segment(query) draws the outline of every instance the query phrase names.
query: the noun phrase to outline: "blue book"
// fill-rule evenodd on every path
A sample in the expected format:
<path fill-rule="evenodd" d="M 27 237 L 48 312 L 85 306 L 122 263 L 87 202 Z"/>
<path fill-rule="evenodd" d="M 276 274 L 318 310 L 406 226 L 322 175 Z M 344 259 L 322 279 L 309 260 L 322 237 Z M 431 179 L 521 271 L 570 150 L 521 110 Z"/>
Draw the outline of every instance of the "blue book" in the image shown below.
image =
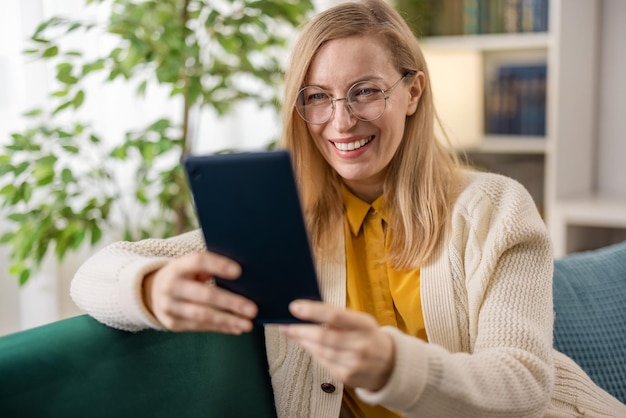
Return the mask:
<path fill-rule="evenodd" d="M 486 98 L 485 119 L 487 133 L 505 135 L 545 136 L 546 102 L 546 77 L 547 69 L 545 64 L 533 65 L 528 65 L 503 65 L 498 69 L 496 79 L 492 81 Z"/>

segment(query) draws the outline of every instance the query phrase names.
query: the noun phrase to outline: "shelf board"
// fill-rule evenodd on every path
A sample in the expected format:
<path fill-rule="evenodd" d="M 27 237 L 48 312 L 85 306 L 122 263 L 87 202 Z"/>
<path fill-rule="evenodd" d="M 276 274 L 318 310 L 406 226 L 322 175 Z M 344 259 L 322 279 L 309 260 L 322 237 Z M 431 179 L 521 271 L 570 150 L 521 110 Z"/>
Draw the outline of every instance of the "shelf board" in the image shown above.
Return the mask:
<path fill-rule="evenodd" d="M 486 136 L 479 146 L 465 149 L 466 152 L 491 153 L 524 154 L 545 154 L 547 148 L 546 143 L 546 139 L 542 137 L 528 136 Z"/>
<path fill-rule="evenodd" d="M 533 33 L 482 34 L 478 35 L 441 36 L 421 38 L 421 43 L 424 48 L 435 50 L 454 50 L 465 49 L 486 51 L 531 49 L 548 48 L 551 43 L 551 38 L 549 34 L 545 32 Z"/>
<path fill-rule="evenodd" d="M 557 201 L 557 206 L 565 222 L 572 225 L 618 228 L 626 228 L 626 199 L 622 198 L 602 196 L 589 196 L 585 197 L 561 199 Z"/>

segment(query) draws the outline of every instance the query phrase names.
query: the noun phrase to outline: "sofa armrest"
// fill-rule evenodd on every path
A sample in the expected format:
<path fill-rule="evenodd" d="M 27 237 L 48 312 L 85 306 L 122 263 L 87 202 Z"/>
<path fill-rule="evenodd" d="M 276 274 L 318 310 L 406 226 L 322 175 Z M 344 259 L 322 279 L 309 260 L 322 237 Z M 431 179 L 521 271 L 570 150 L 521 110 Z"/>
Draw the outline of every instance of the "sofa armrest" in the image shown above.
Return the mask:
<path fill-rule="evenodd" d="M 134 333 L 116 330 L 101 324 L 87 315 L 82 315 L 0 338 L 0 416 L 5 417 L 176 417 L 266 417 L 275 416 L 273 397 L 265 353 L 263 328 L 259 327 L 242 336 L 230 336 L 212 333 L 174 333 L 150 330 Z"/>

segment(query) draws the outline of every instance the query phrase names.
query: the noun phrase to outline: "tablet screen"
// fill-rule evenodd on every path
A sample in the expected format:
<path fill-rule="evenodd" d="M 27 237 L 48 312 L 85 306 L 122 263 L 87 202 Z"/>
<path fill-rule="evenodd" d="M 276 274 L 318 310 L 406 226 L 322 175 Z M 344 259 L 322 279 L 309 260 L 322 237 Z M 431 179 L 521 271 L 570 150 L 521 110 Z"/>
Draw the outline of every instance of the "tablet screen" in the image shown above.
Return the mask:
<path fill-rule="evenodd" d="M 224 255 L 240 263 L 243 274 L 236 280 L 216 279 L 217 285 L 247 297 L 256 303 L 259 309 L 256 321 L 260 323 L 281 323 L 300 322 L 288 312 L 288 305 L 292 300 L 301 298 L 321 300 L 314 264 L 291 163 L 290 155 L 286 150 L 187 156 L 184 160 L 184 165 L 194 201 L 197 216 L 209 251 Z"/>

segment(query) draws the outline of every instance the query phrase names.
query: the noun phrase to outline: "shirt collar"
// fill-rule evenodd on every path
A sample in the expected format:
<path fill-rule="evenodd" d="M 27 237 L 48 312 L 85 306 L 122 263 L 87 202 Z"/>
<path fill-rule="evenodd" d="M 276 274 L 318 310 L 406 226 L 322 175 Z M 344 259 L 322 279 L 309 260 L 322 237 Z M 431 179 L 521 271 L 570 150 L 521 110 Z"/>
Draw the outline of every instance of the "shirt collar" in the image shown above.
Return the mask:
<path fill-rule="evenodd" d="M 354 236 L 358 235 L 364 220 L 367 215 L 372 209 L 380 213 L 384 220 L 385 216 L 383 208 L 384 196 L 382 195 L 370 204 L 362 200 L 349 191 L 347 187 L 342 182 L 341 187 L 345 211 L 348 222 L 351 232 Z"/>

